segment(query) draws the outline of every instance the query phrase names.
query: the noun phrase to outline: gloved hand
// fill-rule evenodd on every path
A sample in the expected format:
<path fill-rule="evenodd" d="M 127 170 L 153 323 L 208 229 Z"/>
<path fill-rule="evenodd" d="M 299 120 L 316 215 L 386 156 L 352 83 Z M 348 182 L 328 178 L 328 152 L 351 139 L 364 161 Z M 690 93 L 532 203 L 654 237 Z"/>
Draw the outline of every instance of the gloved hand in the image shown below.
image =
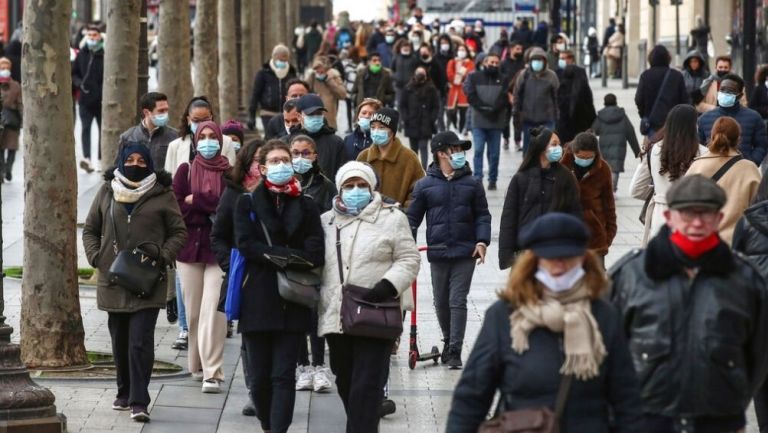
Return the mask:
<path fill-rule="evenodd" d="M 178 318 L 178 313 L 177 300 L 174 296 L 174 298 L 166 302 L 166 313 L 168 322 L 172 324 L 176 322 Z"/>
<path fill-rule="evenodd" d="M 248 127 L 251 131 L 255 130 L 256 126 L 256 123 L 255 118 L 249 118 L 247 122 Z"/>
<path fill-rule="evenodd" d="M 382 302 L 386 300 L 390 300 L 396 297 L 398 293 L 392 283 L 385 279 L 381 279 L 377 284 L 361 297 L 363 301 L 375 303 Z"/>

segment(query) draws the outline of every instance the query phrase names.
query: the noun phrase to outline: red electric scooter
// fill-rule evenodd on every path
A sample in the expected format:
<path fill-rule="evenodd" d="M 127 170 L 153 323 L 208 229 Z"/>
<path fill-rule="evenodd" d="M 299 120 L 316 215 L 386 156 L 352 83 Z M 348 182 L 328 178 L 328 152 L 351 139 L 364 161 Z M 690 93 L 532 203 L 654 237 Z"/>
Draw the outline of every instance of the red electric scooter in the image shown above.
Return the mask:
<path fill-rule="evenodd" d="M 439 349 L 437 346 L 433 346 L 429 354 L 422 354 L 419 352 L 417 340 L 417 283 L 415 280 L 412 284 L 413 301 L 414 305 L 410 316 L 411 316 L 410 326 L 409 353 L 408 365 L 410 369 L 414 369 L 418 361 L 432 361 L 436 364 L 438 364 L 441 354 Z M 426 251 L 429 247 L 424 246 L 419 247 L 419 251 Z"/>

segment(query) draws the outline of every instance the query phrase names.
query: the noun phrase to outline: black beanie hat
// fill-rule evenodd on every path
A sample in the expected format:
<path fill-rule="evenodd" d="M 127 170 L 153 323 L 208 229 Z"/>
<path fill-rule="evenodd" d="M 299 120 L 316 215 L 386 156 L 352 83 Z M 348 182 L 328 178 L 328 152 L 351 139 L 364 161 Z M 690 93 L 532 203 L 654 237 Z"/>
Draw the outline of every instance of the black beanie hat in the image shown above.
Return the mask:
<path fill-rule="evenodd" d="M 371 118 L 371 123 L 375 122 L 379 122 L 388 128 L 394 133 L 398 132 L 397 131 L 399 120 L 399 113 L 395 110 L 391 108 L 385 107 L 378 110 Z"/>

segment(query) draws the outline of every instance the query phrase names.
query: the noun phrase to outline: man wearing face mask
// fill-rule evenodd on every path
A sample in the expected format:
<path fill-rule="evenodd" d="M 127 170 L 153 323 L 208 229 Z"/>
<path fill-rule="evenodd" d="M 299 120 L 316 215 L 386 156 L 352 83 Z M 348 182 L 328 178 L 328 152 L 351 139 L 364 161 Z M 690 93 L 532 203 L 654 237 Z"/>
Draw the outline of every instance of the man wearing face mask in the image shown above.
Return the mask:
<path fill-rule="evenodd" d="M 500 56 L 498 52 L 493 51 L 488 54 L 483 62 L 485 69 L 471 73 L 465 81 L 463 88 L 471 107 L 472 129 L 473 141 L 476 147 L 474 159 L 475 172 L 474 177 L 481 182 L 483 178 L 483 162 L 486 144 L 488 151 L 488 190 L 495 190 L 498 173 L 498 168 L 502 133 L 508 122 L 509 100 L 506 95 L 511 78 L 500 73 Z"/>
<path fill-rule="evenodd" d="M 393 84 L 391 71 L 382 65 L 382 57 L 376 51 L 370 54 L 367 68 L 363 70 L 359 70 L 352 88 L 352 97 L 356 105 L 360 105 L 365 99 L 374 98 L 380 101 L 385 105 L 392 106 L 395 100 L 395 90 Z"/>
<path fill-rule="evenodd" d="M 414 237 L 426 214 L 427 231 L 428 259 L 430 263 L 435 307 L 443 337 L 444 345 L 441 360 L 452 368 L 458 368 L 462 366 L 461 355 L 467 316 L 466 302 L 476 264 L 484 263 L 486 251 L 491 239 L 491 217 L 482 183 L 474 179 L 466 159 L 466 152 L 471 146 L 471 141 L 461 140 L 451 131 L 436 134 L 431 143 L 433 162 L 427 171 L 427 176 L 416 183 L 412 202 L 407 211 L 409 221 Z"/>
<path fill-rule="evenodd" d="M 72 64 L 72 86 L 75 91 L 79 91 L 78 105 L 82 128 L 81 141 L 83 154 L 80 163 L 80 168 L 90 173 L 94 170 L 91 159 L 91 129 L 93 121 L 96 120 L 100 136 L 102 94 L 104 63 L 104 42 L 99 28 L 95 25 L 89 25 L 87 29 L 85 43 Z M 101 159 L 101 144 L 99 139 L 97 157 Z"/>
<path fill-rule="evenodd" d="M 287 143 L 296 135 L 306 135 L 312 138 L 316 144 L 317 158 L 322 173 L 328 177 L 333 177 L 346 160 L 343 139 L 335 134 L 335 130 L 327 125 L 324 114 L 326 110 L 321 99 L 318 95 L 311 93 L 300 98 L 298 102 L 298 107 L 300 114 L 300 125 L 291 129 L 291 134 L 280 139 Z"/>
<path fill-rule="evenodd" d="M 430 79 L 438 91 L 441 103 L 439 107 L 437 126 L 437 131 L 441 132 L 445 129 L 444 114 L 444 109 L 445 103 L 441 101 L 446 101 L 448 89 L 448 84 L 446 71 L 447 69 L 447 60 L 444 65 L 438 62 L 431 46 L 424 43 L 419 49 L 420 59 L 419 66 L 425 67 Z"/>
<path fill-rule="evenodd" d="M 165 94 L 157 92 L 150 92 L 140 97 L 140 103 L 142 114 L 142 120 L 136 125 L 123 132 L 119 139 L 119 149 L 117 153 L 118 157 L 128 142 L 140 142 L 149 147 L 153 162 L 159 167 L 164 167 L 169 143 L 178 138 L 178 131 L 168 125 L 169 119 L 169 106 L 168 99 Z"/>
<path fill-rule="evenodd" d="M 686 431 L 722 433 L 744 431 L 746 420 L 745 413 L 753 396 L 763 383 L 768 367 L 768 311 L 766 283 L 756 267 L 744 256 L 734 253 L 716 231 L 723 217 L 722 209 L 727 200 L 725 191 L 710 178 L 693 174 L 676 181 L 667 192 L 666 199 L 669 209 L 663 213 L 667 224 L 649 243 L 646 249 L 633 251 L 619 261 L 609 272 L 613 282 L 611 299 L 623 317 L 620 328 L 624 330 L 640 383 L 646 430 L 656 433 L 669 433 Z"/>
<path fill-rule="evenodd" d="M 560 53 L 568 49 L 568 45 L 569 41 L 566 35 L 562 33 L 553 36 L 550 41 L 550 49 L 547 55 L 547 64 L 549 69 L 556 71 L 559 67 L 558 61 L 560 56 Z"/>
<path fill-rule="evenodd" d="M 396 110 L 389 108 L 382 108 L 372 115 L 370 126 L 371 130 L 371 139 L 374 145 L 362 151 L 357 157 L 357 161 L 365 162 L 371 165 L 379 176 L 380 193 L 394 200 L 406 208 L 409 206 L 413 188 L 416 182 L 424 176 L 424 171 L 416 154 L 404 146 L 396 135 L 397 127 L 399 120 L 399 114 Z"/>
<path fill-rule="evenodd" d="M 317 94 L 323 100 L 323 104 L 326 110 L 325 115 L 328 126 L 334 129 L 337 128 L 336 121 L 338 109 L 338 102 L 348 97 L 343 80 L 339 72 L 335 68 L 331 67 L 329 59 L 324 56 L 317 56 L 312 64 L 312 71 L 308 71 L 307 82 L 310 86 L 311 92 Z"/>
<path fill-rule="evenodd" d="M 515 82 L 520 72 L 525 69 L 524 50 L 524 46 L 522 42 L 514 40 L 510 44 L 506 58 L 503 57 L 500 68 L 502 74 L 510 78 L 510 84 L 507 93 L 511 105 L 514 105 L 513 93 Z M 518 151 L 522 149 L 522 126 L 520 116 L 515 114 L 510 110 L 508 116 L 512 121 L 514 128 L 514 135 L 515 147 Z M 510 128 L 509 121 L 507 121 L 503 134 L 503 146 L 504 150 L 509 150 Z"/>
<path fill-rule="evenodd" d="M 717 97 L 717 108 L 701 115 L 698 120 L 698 128 L 700 143 L 705 146 L 709 142 L 713 125 L 718 118 L 725 116 L 733 117 L 739 124 L 741 132 L 739 143 L 739 149 L 743 157 L 750 160 L 760 167 L 768 151 L 768 139 L 764 122 L 758 112 L 743 105 L 738 101 L 743 97 L 744 89 L 744 82 L 737 74 L 728 74 L 723 77 Z"/>
<path fill-rule="evenodd" d="M 389 26 L 386 31 L 384 37 L 384 41 L 379 43 L 376 47 L 376 51 L 380 56 L 381 60 L 381 64 L 386 68 L 391 68 L 392 64 L 393 57 L 394 47 L 397 37 L 395 30 Z M 373 54 L 369 51 L 369 55 Z"/>
<path fill-rule="evenodd" d="M 405 86 L 407 85 L 420 61 L 419 56 L 415 54 L 410 41 L 403 40 L 397 43 L 395 48 L 397 51 L 393 59 L 391 68 L 393 76 L 396 96 L 395 106 L 399 106 Z"/>
<path fill-rule="evenodd" d="M 547 55 L 541 48 L 535 47 L 530 50 L 529 58 L 530 62 L 528 67 L 521 74 L 516 81 L 513 93 L 514 97 L 513 113 L 521 117 L 523 133 L 523 151 L 526 152 L 529 146 L 531 129 L 540 126 L 544 126 L 553 131 L 558 114 L 557 92 L 560 84 L 556 74 L 551 69 L 547 68 Z"/>
<path fill-rule="evenodd" d="M 289 122 L 286 117 L 293 110 L 297 110 L 297 102 L 299 98 L 311 92 L 309 84 L 301 79 L 295 78 L 286 82 L 286 103 L 283 104 L 282 113 L 272 118 L 267 125 L 265 131 L 265 139 L 280 138 L 290 134 L 290 128 L 298 124 L 298 113 L 295 117 L 295 122 Z M 294 104 L 288 104 L 289 101 L 294 101 Z"/>
<path fill-rule="evenodd" d="M 702 95 L 704 95 L 704 99 L 696 105 L 697 111 L 702 114 L 713 110 L 718 107 L 718 94 L 723 80 L 725 76 L 731 73 L 732 67 L 732 60 L 730 56 L 726 55 L 716 57 L 715 70 L 710 76 L 702 82 L 700 89 Z M 746 107 L 748 105 L 746 95 L 742 94 L 739 101 L 741 105 Z"/>

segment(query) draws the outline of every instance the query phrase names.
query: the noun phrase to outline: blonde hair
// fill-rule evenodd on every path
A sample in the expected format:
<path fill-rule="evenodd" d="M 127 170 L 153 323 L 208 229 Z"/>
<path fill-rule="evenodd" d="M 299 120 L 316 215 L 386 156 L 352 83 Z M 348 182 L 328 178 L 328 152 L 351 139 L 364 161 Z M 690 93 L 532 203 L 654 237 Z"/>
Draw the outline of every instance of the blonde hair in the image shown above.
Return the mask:
<path fill-rule="evenodd" d="M 542 298 L 542 290 L 535 277 L 538 267 L 539 257 L 529 249 L 519 255 L 509 275 L 506 286 L 498 294 L 500 298 L 515 306 L 528 305 L 535 303 Z M 583 266 L 585 273 L 584 280 L 589 291 L 591 299 L 596 299 L 607 290 L 609 283 L 602 265 L 595 252 L 589 250 L 585 253 Z"/>
<path fill-rule="evenodd" d="M 6 64 L 10 67 L 12 67 L 12 61 L 6 57 L 0 57 L 0 65 L 2 64 Z"/>

